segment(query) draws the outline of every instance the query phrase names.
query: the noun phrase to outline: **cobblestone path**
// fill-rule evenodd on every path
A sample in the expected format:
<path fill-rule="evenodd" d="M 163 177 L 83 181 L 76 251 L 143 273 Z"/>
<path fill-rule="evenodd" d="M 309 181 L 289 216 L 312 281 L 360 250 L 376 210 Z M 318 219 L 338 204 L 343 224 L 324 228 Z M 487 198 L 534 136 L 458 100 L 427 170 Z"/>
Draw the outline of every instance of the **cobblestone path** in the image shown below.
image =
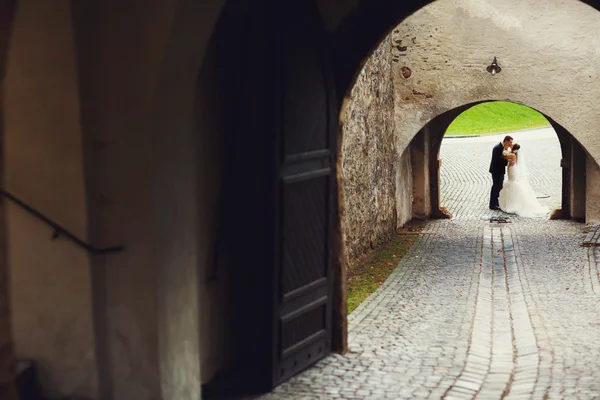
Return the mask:
<path fill-rule="evenodd" d="M 499 138 L 447 139 L 442 146 L 442 202 L 456 216 L 453 220 L 430 221 L 411 249 L 385 283 L 349 316 L 349 354 L 330 356 L 262 398 L 270 399 L 600 399 L 600 282 L 598 278 L 600 255 L 598 248 L 580 246 L 586 237 L 583 225 L 575 222 L 510 217 L 510 224 L 491 223 L 489 217 L 502 214 L 487 208 L 491 182 L 487 170 L 492 147 Z M 513 135 L 527 152 L 532 184 L 536 192 L 551 196 L 540 201 L 551 208 L 558 204 L 560 192 L 560 152 L 556 138 L 540 131 Z M 454 157 L 463 154 L 470 157 Z"/>

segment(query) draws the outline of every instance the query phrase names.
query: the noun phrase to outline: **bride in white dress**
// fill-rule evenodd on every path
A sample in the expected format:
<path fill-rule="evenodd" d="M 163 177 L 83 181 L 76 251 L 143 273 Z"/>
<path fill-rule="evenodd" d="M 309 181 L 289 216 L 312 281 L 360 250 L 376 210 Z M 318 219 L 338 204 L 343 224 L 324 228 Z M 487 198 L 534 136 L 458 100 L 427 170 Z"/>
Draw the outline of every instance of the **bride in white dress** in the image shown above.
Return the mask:
<path fill-rule="evenodd" d="M 508 173 L 508 181 L 504 182 L 503 188 L 500 193 L 499 200 L 500 209 L 505 212 L 518 215 L 524 217 L 531 217 L 542 216 L 550 211 L 548 208 L 541 205 L 537 199 L 536 195 L 529 183 L 528 176 L 529 175 L 522 150 L 518 144 L 515 144 L 511 150 L 504 150 L 503 155 L 509 160 Z"/>

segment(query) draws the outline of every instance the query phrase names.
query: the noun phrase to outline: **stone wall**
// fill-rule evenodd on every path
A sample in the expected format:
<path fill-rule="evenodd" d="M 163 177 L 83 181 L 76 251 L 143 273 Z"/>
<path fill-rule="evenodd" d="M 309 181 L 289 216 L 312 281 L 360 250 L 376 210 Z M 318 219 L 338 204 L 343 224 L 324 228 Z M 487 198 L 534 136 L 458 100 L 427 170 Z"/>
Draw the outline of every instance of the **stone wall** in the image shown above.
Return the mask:
<path fill-rule="evenodd" d="M 410 178 L 408 155 L 401 158 L 397 156 L 394 141 L 394 103 L 391 70 L 391 43 L 386 39 L 367 62 L 358 77 L 342 116 L 343 124 L 342 166 L 344 178 L 345 208 L 344 226 L 346 249 L 350 265 L 362 254 L 388 239 L 398 225 L 398 219 L 396 205 L 397 187 L 403 187 Z M 401 190 L 398 195 L 405 197 L 410 195 Z M 410 217 L 410 212 L 403 212 L 402 216 Z"/>

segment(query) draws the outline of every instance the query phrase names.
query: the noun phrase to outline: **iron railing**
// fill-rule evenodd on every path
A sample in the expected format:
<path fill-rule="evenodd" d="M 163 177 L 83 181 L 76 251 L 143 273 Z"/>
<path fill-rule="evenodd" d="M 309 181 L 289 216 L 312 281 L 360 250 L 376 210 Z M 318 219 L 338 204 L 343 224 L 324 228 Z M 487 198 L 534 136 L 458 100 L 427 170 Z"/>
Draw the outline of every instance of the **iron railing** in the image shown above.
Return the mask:
<path fill-rule="evenodd" d="M 82 240 L 54 221 L 44 215 L 39 211 L 5 190 L 0 190 L 0 195 L 8 199 L 21 208 L 41 221 L 52 227 L 54 230 L 52 237 L 53 240 L 61 237 L 65 237 L 69 239 L 77 245 L 89 252 L 95 254 L 103 254 L 120 252 L 124 250 L 124 246 L 117 246 L 105 248 L 98 248 Z"/>

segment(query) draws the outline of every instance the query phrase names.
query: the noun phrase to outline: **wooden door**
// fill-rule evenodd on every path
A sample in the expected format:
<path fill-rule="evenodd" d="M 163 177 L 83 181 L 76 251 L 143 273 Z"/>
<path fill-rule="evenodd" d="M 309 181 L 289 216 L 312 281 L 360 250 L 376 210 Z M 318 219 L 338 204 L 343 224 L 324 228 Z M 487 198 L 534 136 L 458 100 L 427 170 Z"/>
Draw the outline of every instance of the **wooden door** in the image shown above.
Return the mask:
<path fill-rule="evenodd" d="M 229 365 L 204 388 L 205 397 L 232 397 L 267 391 L 331 353 L 333 280 L 331 274 L 336 155 L 337 110 L 333 79 L 327 57 L 327 35 L 313 0 L 231 0 L 216 30 L 214 46 L 223 53 L 218 69 L 225 78 L 219 95 L 227 102 L 222 130 L 222 195 L 220 218 L 220 264 L 216 276 L 227 281 L 229 330 L 228 345 Z"/>
<path fill-rule="evenodd" d="M 312 1 L 288 1 L 282 9 L 283 15 L 280 20 L 283 40 L 281 44 L 281 131 L 277 143 L 277 202 L 273 313 L 273 383 L 278 384 L 319 360 L 330 352 L 332 331 L 332 234 L 334 207 L 336 133 L 337 125 L 334 88 L 327 58 L 327 37 L 318 11 Z"/>

